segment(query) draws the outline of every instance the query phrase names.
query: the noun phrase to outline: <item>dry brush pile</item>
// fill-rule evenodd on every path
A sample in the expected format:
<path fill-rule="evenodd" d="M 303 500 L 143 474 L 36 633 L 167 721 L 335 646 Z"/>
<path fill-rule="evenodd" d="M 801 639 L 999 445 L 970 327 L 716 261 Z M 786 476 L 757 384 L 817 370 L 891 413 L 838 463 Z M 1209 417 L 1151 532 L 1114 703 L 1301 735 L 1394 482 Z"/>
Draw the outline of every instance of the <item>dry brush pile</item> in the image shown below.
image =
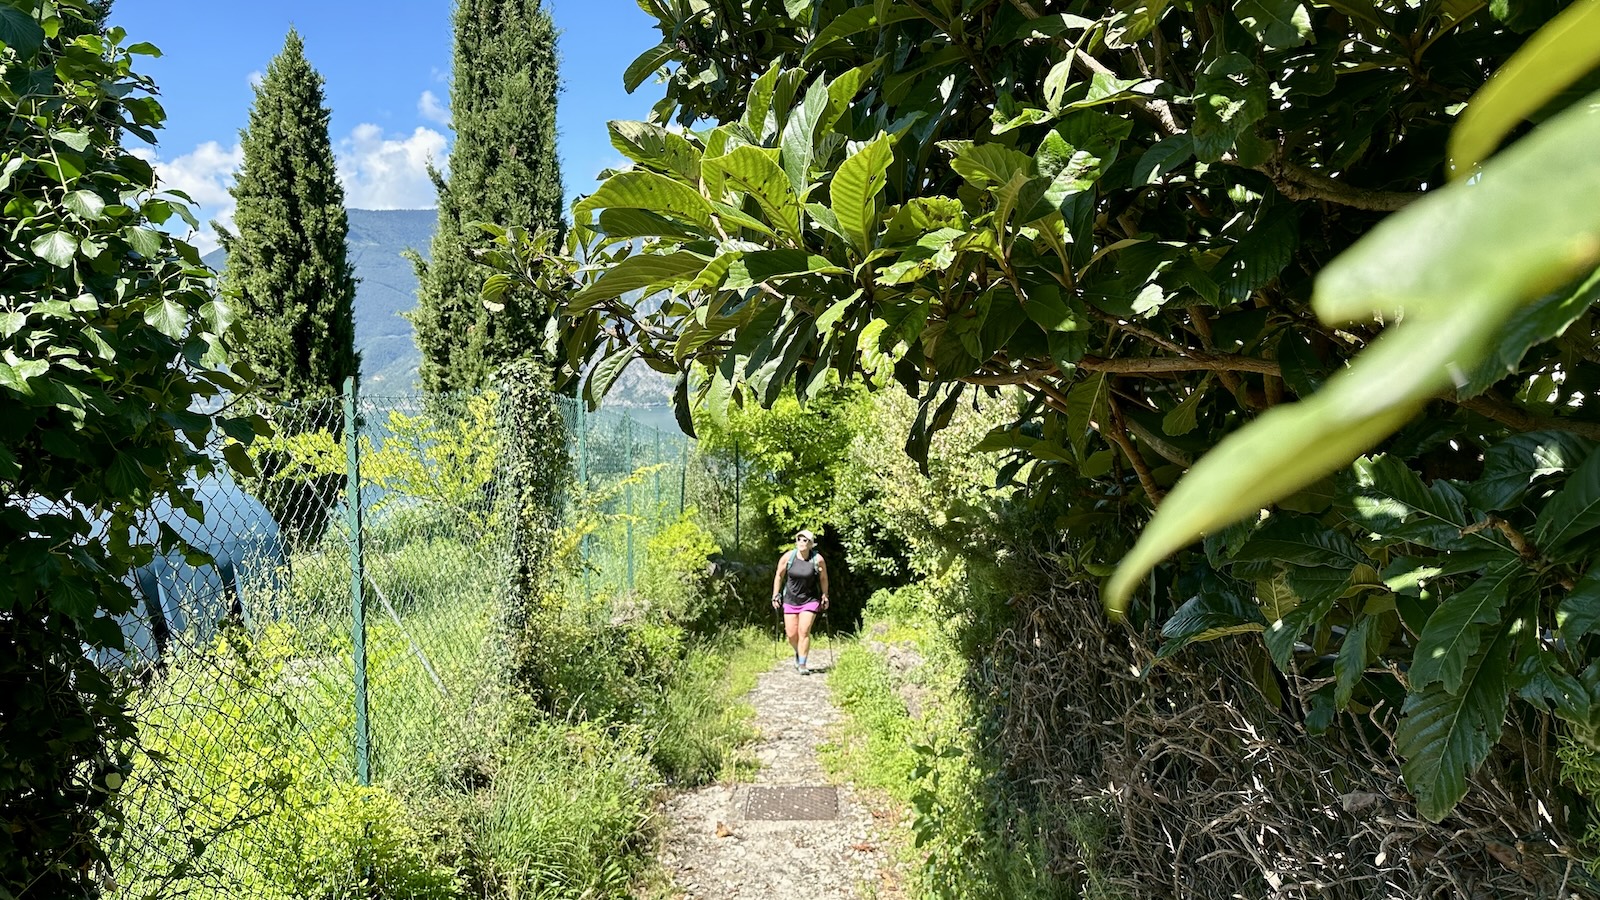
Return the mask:
<path fill-rule="evenodd" d="M 979 694 L 988 698 L 990 746 L 1010 793 L 1033 812 L 1051 870 L 1116 897 L 1558 897 L 1594 895 L 1599 885 L 1578 860 L 1573 837 L 1556 829 L 1553 744 L 1534 724 L 1511 722 L 1503 745 L 1521 748 L 1491 757 L 1454 813 L 1437 826 L 1418 816 L 1389 748 L 1395 710 L 1381 704 L 1350 726 L 1310 735 L 1299 700 L 1317 685 L 1268 673 L 1282 697 L 1269 700 L 1256 680 L 1271 669 L 1257 643 L 1220 640 L 1157 662 L 1154 637 L 1108 621 L 1092 588 L 1060 578 L 1043 590 L 1015 598 L 1017 621 L 994 641 L 988 665 L 974 670 Z"/>

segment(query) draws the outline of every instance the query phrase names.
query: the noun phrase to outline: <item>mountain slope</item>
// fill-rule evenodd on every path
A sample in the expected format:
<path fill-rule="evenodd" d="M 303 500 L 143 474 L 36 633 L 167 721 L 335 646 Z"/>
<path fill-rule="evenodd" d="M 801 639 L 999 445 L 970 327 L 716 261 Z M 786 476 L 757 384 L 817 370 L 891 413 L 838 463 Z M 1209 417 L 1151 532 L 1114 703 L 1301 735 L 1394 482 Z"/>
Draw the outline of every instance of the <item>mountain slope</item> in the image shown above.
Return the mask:
<path fill-rule="evenodd" d="M 362 391 L 370 395 L 394 395 L 417 391 L 417 373 L 420 360 L 412 325 L 402 314 L 415 308 L 418 283 L 412 263 L 401 255 L 408 249 L 418 250 L 426 259 L 437 219 L 436 210 L 375 210 L 347 209 L 349 258 L 359 279 L 354 305 L 356 347 L 361 354 Z M 656 408 L 669 406 L 673 381 L 635 360 L 623 373 L 606 399 L 607 408 Z M 226 256 L 220 248 L 205 256 L 204 262 L 220 272 Z"/>
<path fill-rule="evenodd" d="M 363 390 L 369 393 L 407 393 L 414 390 L 420 356 L 413 340 L 411 323 L 401 315 L 415 306 L 417 282 L 412 264 L 400 254 L 410 247 L 426 256 L 437 218 L 434 210 L 347 210 L 349 258 L 359 280 L 355 301 L 356 346 L 362 355 Z M 220 248 L 205 257 L 204 261 L 220 272 L 226 257 Z"/>

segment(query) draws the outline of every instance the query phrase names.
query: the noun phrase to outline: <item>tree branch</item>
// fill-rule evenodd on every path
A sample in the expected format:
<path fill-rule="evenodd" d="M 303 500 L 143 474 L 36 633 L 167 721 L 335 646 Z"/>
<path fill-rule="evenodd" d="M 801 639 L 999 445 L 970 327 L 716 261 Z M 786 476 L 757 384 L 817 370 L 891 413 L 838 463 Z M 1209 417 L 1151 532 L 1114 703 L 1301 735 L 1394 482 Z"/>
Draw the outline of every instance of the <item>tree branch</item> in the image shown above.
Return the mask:
<path fill-rule="evenodd" d="M 1159 507 L 1164 495 L 1155 482 L 1151 470 L 1128 436 L 1123 417 L 1114 397 L 1108 396 L 1107 400 L 1111 419 L 1110 429 L 1100 428 L 1101 434 L 1117 445 L 1128 459 L 1135 471 L 1153 507 Z"/>
<path fill-rule="evenodd" d="M 1536 416 L 1523 409 L 1489 394 L 1466 399 L 1448 398 L 1452 403 L 1465 410 L 1479 414 L 1519 432 L 1548 430 L 1568 432 L 1600 441 L 1600 423 L 1553 416 Z"/>
<path fill-rule="evenodd" d="M 1157 357 L 1108 359 L 1086 355 L 1077 362 L 1077 367 L 1090 371 L 1117 374 L 1148 375 L 1198 371 L 1225 372 L 1250 372 L 1277 376 L 1281 374 L 1280 365 L 1275 361 L 1239 355 L 1192 352 L 1182 357 Z"/>
<path fill-rule="evenodd" d="M 1190 349 L 1162 335 L 1131 322 L 1103 311 L 1090 305 L 1088 309 L 1091 316 L 1126 332 L 1139 337 L 1173 353 L 1184 354 L 1191 353 Z"/>
<path fill-rule="evenodd" d="M 1085 355 L 1075 365 L 1085 371 L 1124 375 L 1156 375 L 1186 372 L 1216 372 L 1220 373 L 1249 372 L 1276 376 L 1282 374 L 1277 361 L 1228 354 L 1189 352 L 1186 356 L 1121 358 L 1111 359 Z M 1043 379 L 1064 377 L 1064 373 L 1051 362 L 1028 362 L 1012 368 L 1002 360 L 1002 366 L 988 368 L 959 379 L 970 384 L 993 386 L 1021 384 L 1037 385 Z"/>
<path fill-rule="evenodd" d="M 1320 200 L 1360 209 L 1390 212 L 1399 210 L 1422 196 L 1422 192 L 1398 192 L 1371 190 L 1350 186 L 1320 171 L 1286 160 L 1283 147 L 1279 145 L 1268 160 L 1254 167 L 1270 179 L 1282 195 L 1293 200 Z"/>

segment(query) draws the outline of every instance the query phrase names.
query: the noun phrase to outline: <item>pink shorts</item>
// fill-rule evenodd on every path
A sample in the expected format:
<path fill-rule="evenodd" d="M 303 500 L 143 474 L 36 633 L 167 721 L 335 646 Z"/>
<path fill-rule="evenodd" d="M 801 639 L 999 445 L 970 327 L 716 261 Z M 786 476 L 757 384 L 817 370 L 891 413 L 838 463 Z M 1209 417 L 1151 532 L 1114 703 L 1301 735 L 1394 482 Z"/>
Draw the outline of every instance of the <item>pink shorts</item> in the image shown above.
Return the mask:
<path fill-rule="evenodd" d="M 820 607 L 820 601 L 813 600 L 799 605 L 784 603 L 782 607 L 784 615 L 793 615 L 805 612 L 809 612 L 814 613 L 819 611 Z"/>

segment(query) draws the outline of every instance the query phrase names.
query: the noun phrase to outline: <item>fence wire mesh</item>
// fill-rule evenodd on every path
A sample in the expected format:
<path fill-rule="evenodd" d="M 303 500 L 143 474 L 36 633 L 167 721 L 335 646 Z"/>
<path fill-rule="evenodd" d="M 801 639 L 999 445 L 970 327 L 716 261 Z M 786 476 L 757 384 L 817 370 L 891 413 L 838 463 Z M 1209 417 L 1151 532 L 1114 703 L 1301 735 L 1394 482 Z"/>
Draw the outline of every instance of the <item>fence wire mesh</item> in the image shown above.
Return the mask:
<path fill-rule="evenodd" d="M 198 485 L 204 517 L 154 509 L 150 534 L 164 521 L 211 557 L 163 555 L 134 576 L 143 607 L 122 622 L 129 650 L 99 662 L 127 679 L 140 735 L 131 775 L 120 796 L 125 822 L 110 843 L 114 897 L 275 897 L 364 896 L 382 879 L 385 897 L 440 896 L 438 877 L 383 878 L 373 868 L 396 863 L 346 841 L 352 820 L 370 836 L 390 814 L 438 785 L 481 778 L 477 750 L 508 724 L 502 618 L 511 571 L 505 450 L 524 438 L 510 429 L 501 397 L 491 393 L 461 398 L 357 397 L 350 390 L 343 399 L 261 409 L 277 432 L 250 448 L 257 472 L 246 479 L 217 475 Z M 562 598 L 562 614 L 610 622 L 633 606 L 652 540 L 681 516 L 714 479 L 687 439 L 609 411 L 593 413 L 558 397 L 575 480 L 566 496 L 558 542 L 571 548 L 547 590 Z"/>

